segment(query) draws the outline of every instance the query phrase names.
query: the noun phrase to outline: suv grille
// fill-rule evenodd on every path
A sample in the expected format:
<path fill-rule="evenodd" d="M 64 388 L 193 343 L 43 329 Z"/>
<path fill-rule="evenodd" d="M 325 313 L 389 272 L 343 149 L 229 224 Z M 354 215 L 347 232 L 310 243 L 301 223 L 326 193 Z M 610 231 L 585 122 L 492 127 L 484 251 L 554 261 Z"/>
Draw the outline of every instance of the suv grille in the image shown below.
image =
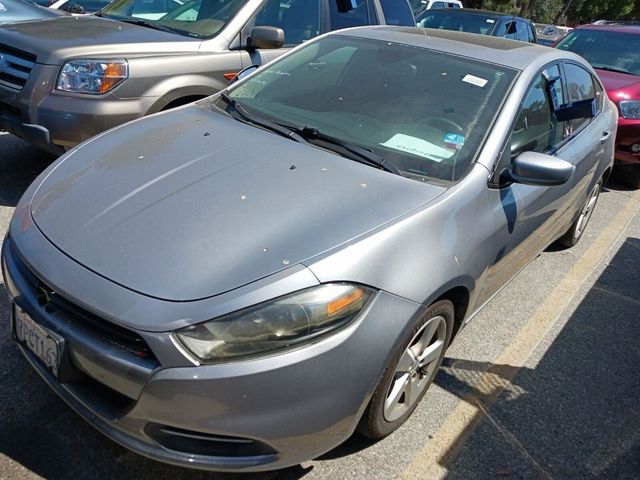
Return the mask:
<path fill-rule="evenodd" d="M 32 54 L 15 49 L 4 45 L 0 45 L 0 84 L 19 90 L 24 86 L 36 62 L 36 56 Z"/>

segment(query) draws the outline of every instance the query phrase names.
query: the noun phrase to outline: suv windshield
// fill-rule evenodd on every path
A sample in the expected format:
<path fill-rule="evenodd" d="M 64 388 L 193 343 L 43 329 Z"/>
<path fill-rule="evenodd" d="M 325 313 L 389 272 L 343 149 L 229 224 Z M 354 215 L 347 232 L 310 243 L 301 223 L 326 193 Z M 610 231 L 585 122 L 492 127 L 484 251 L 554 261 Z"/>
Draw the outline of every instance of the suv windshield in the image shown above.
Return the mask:
<path fill-rule="evenodd" d="M 331 36 L 312 43 L 268 67 L 261 69 L 229 92 L 228 98 L 240 109 L 262 119 L 284 126 L 305 136 L 312 143 L 335 150 L 340 142 L 352 148 L 361 147 L 398 168 L 402 175 L 419 180 L 455 181 L 467 172 L 517 72 L 500 66 L 413 46 L 385 41 L 339 36 Z M 323 142 L 322 137 L 330 137 L 330 142 Z"/>
<path fill-rule="evenodd" d="M 170 31 L 180 34 L 200 38 L 205 38 L 215 36 L 235 14 L 240 10 L 247 0 L 117 0 L 102 11 L 100 15 L 104 17 Z"/>
<path fill-rule="evenodd" d="M 571 32 L 557 44 L 557 48 L 570 51 L 580 55 L 588 61 L 595 68 L 603 69 L 636 75 L 640 75 L 640 35 L 618 31 L 578 29 Z"/>

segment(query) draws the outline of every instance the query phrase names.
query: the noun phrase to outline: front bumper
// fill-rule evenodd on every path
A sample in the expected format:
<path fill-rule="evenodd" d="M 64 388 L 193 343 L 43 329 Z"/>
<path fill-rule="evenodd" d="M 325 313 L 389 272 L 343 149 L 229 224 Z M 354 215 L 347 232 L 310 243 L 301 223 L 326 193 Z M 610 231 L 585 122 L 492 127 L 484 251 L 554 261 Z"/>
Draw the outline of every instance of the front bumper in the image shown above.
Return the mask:
<path fill-rule="evenodd" d="M 10 86 L 0 83 L 0 130 L 5 130 L 42 149 L 57 155 L 91 137 L 106 130 L 131 120 L 142 117 L 157 100 L 153 97 L 145 97 L 124 99 L 120 98 L 113 92 L 102 95 L 85 95 L 55 91 L 55 84 L 59 68 L 55 66 L 35 64 L 24 86 Z"/>
<path fill-rule="evenodd" d="M 6 239 L 2 251 L 2 268 L 10 298 L 40 324 L 68 339 L 71 366 L 80 374 L 63 381 L 54 377 L 30 351 L 20 347 L 31 364 L 60 397 L 91 424 L 113 440 L 134 451 L 154 459 L 186 467 L 226 471 L 256 471 L 284 468 L 318 456 L 341 443 L 352 434 L 373 390 L 396 346 L 396 334 L 401 335 L 421 312 L 421 306 L 381 291 L 364 314 L 346 329 L 319 342 L 278 355 L 217 365 L 197 366 L 185 361 L 172 361 L 173 356 L 157 350 L 159 344 L 165 349 L 176 349 L 166 332 L 130 331 L 156 350 L 142 362 L 107 341 L 106 350 L 99 348 L 92 332 L 80 332 L 81 328 L 70 328 L 75 320 L 40 306 L 35 292 L 21 266 L 22 254 Z M 88 347 L 92 356 L 97 366 L 82 362 L 82 354 Z M 51 263 L 71 260 L 58 253 Z M 108 366 L 109 356 L 121 359 L 119 364 Z"/>

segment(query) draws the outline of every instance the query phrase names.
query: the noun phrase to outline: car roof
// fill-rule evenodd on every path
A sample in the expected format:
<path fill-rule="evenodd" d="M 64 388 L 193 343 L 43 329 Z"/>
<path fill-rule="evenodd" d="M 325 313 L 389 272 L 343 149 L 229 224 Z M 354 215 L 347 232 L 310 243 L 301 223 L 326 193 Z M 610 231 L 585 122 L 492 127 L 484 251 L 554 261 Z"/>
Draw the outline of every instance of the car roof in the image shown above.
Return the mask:
<path fill-rule="evenodd" d="M 560 58 L 572 58 L 584 63 L 581 57 L 563 50 L 561 56 L 558 50 L 535 44 L 496 37 L 441 29 L 433 29 L 413 27 L 383 26 L 369 26 L 352 28 L 332 33 L 335 35 L 345 35 L 399 43 L 437 50 L 521 70 L 533 63 L 547 62 Z"/>
<path fill-rule="evenodd" d="M 577 29 L 584 30 L 599 30 L 617 32 L 624 31 L 625 33 L 629 33 L 636 34 L 640 35 L 640 24 L 609 23 L 603 24 L 590 24 L 584 25 L 577 27 Z"/>

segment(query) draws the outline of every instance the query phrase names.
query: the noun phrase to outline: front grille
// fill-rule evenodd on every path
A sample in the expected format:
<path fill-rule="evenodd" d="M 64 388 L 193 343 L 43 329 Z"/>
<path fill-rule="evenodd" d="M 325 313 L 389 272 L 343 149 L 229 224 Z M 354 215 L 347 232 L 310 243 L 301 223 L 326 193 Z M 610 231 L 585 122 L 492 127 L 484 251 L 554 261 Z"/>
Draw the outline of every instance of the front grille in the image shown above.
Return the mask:
<path fill-rule="evenodd" d="M 32 54 L 13 48 L 4 45 L 0 45 L 0 84 L 19 90 L 25 85 L 30 73 L 34 66 L 36 61 L 36 56 Z"/>
<path fill-rule="evenodd" d="M 155 368 L 159 363 L 144 339 L 136 333 L 107 321 L 81 308 L 55 292 L 37 277 L 25 264 L 13 248 L 13 257 L 20 272 L 30 285 L 39 302 L 48 312 L 59 312 L 63 314 L 66 320 L 89 331 L 95 336 L 117 348 L 144 360 L 150 369 Z"/>

